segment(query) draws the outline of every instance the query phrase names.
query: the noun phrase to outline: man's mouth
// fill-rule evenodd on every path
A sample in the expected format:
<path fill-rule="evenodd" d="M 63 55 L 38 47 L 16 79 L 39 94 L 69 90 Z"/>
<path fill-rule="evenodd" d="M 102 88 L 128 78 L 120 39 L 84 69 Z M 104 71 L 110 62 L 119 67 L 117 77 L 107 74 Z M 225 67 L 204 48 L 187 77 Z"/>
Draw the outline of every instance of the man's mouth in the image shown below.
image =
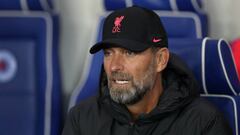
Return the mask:
<path fill-rule="evenodd" d="M 132 79 L 132 78 L 129 74 L 123 73 L 119 73 L 113 72 L 109 79 L 110 82 L 111 80 L 111 83 L 117 85 L 121 86 L 130 84 L 130 83 Z"/>
<path fill-rule="evenodd" d="M 114 82 L 117 84 L 128 84 L 130 82 L 126 80 L 115 80 Z"/>
<path fill-rule="evenodd" d="M 130 83 L 130 79 L 124 78 L 114 78 L 113 80 L 113 77 L 111 81 L 115 84 L 124 85 L 125 84 L 129 84 Z"/>

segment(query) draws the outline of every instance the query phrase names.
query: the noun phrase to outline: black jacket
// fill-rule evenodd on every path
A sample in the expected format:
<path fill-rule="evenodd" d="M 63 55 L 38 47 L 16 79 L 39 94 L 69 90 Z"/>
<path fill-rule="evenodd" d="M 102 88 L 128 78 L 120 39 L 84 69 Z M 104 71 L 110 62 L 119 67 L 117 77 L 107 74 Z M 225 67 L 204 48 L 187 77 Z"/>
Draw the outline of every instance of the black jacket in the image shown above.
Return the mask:
<path fill-rule="evenodd" d="M 105 87 L 102 94 L 87 100 L 72 108 L 66 121 L 62 135 L 231 135 L 233 134 L 228 124 L 220 113 L 209 103 L 205 100 L 199 97 L 197 84 L 190 72 L 182 62 L 178 58 L 171 56 L 171 58 L 167 68 L 164 72 L 163 76 L 164 80 L 164 91 L 159 100 L 157 107 L 148 114 L 143 114 L 139 116 L 137 120 L 133 120 L 130 114 L 124 105 L 118 104 L 111 100 L 107 88 Z"/>

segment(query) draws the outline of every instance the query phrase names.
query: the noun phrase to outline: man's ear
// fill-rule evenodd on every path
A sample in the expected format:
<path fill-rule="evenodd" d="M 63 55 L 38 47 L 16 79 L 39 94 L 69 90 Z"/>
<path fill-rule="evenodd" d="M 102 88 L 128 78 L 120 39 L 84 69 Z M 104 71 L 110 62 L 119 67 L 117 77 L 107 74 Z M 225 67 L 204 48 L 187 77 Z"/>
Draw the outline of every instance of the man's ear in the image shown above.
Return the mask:
<path fill-rule="evenodd" d="M 166 67 L 168 63 L 169 57 L 169 52 L 168 48 L 164 47 L 162 48 L 160 48 L 156 53 L 157 69 L 156 67 L 157 72 L 159 72 L 163 71 Z"/>

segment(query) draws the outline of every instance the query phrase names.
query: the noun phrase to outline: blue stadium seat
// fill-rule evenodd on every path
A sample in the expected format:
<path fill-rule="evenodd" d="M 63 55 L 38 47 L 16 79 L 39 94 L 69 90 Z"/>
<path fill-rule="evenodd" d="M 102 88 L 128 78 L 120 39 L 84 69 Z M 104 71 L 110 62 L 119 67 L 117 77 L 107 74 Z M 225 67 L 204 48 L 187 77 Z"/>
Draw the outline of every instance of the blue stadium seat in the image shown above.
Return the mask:
<path fill-rule="evenodd" d="M 142 7 L 147 7 L 153 10 L 161 10 L 180 11 L 190 11 L 199 13 L 203 13 L 202 6 L 202 0 L 104 0 L 104 5 L 106 10 L 114 10 L 123 8 L 128 7 L 133 5 L 144 6 Z"/>
<path fill-rule="evenodd" d="M 11 2 L 17 2 L 15 1 L 10 1 L 10 3 L 4 3 L 5 1 L 0 1 L 9 6 L 4 8 L 1 2 L 0 11 L 0 87 L 0 135 L 59 135 L 61 128 L 61 99 L 60 76 L 58 58 L 58 33 L 58 16 L 53 16 L 47 12 L 43 11 L 30 11 L 24 12 L 15 10 L 11 12 L 11 9 L 15 9 Z"/>
<path fill-rule="evenodd" d="M 53 4 L 53 0 L 0 0 L 0 10 L 31 10 L 31 11 L 35 10 L 46 11 L 50 11 L 54 9 Z"/>
<path fill-rule="evenodd" d="M 110 11 L 118 9 L 124 8 L 128 6 L 128 4 L 126 0 L 103 0 L 103 3 L 106 10 Z M 133 4 L 131 3 L 130 3 L 131 5 Z"/>
<path fill-rule="evenodd" d="M 202 24 L 202 22 L 199 17 L 199 16 L 194 13 L 190 12 L 178 12 L 164 11 L 160 11 L 156 10 L 155 12 L 161 17 L 161 20 L 163 24 L 164 25 L 169 38 L 202 38 L 206 36 L 207 36 L 207 27 Z"/>
<path fill-rule="evenodd" d="M 234 62 L 232 53 L 230 47 L 227 42 L 222 39 L 217 40 L 215 39 L 206 38 L 202 39 L 177 39 L 169 40 L 169 49 L 173 52 L 179 55 L 188 65 L 192 70 L 197 79 L 202 87 L 201 96 L 206 98 L 219 108 L 220 111 L 222 111 L 228 120 L 233 130 L 235 135 L 239 135 L 238 134 L 240 128 L 239 123 L 240 119 L 238 115 L 240 111 L 240 99 L 239 95 L 240 91 L 240 84 L 237 76 L 236 67 Z"/>
<path fill-rule="evenodd" d="M 204 13 L 203 8 L 203 0 L 175 0 L 175 2 L 177 6 L 177 10 L 182 11 L 193 11 L 199 13 Z"/>
<path fill-rule="evenodd" d="M 169 47 L 171 51 L 175 53 L 180 55 L 183 60 L 187 62 L 190 67 L 193 71 L 197 79 L 201 85 L 202 89 L 201 93 L 210 94 L 222 94 L 235 95 L 239 95 L 240 91 L 240 87 L 239 82 L 237 75 L 235 63 L 234 64 L 232 53 L 229 44 L 225 41 L 221 39 L 217 40 L 206 38 L 202 39 L 177 39 L 169 40 Z"/>

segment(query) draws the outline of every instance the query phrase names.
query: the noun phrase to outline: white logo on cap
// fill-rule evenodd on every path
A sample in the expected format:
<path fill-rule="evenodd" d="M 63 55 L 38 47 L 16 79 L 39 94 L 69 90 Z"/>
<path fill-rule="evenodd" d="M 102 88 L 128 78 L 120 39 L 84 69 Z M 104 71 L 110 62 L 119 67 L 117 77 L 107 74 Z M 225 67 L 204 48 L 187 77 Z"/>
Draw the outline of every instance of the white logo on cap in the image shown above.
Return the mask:
<path fill-rule="evenodd" d="M 15 76 L 17 69 L 17 63 L 15 58 L 12 53 L 6 50 L 0 50 L 0 83 L 8 82 L 9 81 Z"/>

